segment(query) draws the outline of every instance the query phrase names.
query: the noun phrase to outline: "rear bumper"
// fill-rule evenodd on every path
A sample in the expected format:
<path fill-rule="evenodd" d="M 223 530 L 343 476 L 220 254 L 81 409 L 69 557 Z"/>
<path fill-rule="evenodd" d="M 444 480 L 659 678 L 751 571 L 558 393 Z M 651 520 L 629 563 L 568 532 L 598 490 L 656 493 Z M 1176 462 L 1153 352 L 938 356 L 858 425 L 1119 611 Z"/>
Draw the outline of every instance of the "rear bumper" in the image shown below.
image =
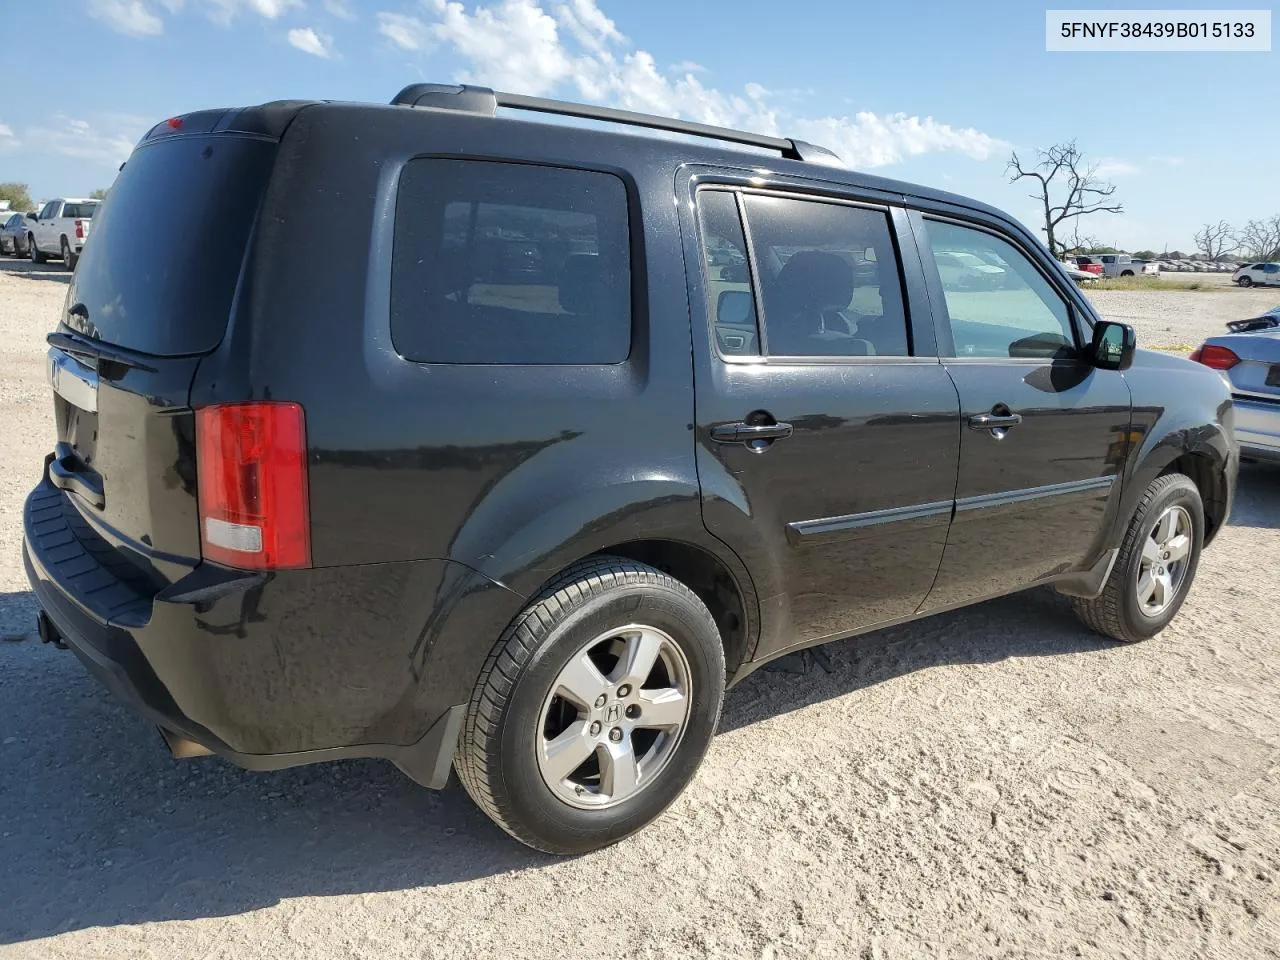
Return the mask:
<path fill-rule="evenodd" d="M 467 698 L 452 691 L 465 689 L 475 677 L 448 678 L 419 648 L 431 606 L 456 564 L 434 561 L 248 575 L 204 564 L 180 582 L 159 587 L 98 539 L 65 495 L 45 480 L 28 497 L 24 511 L 23 566 L 49 625 L 102 684 L 153 722 L 248 770 L 269 770 L 344 758 L 373 757 L 390 759 L 415 781 L 436 789 L 445 785 Z M 463 583 L 476 575 L 464 567 Z"/>
<path fill-rule="evenodd" d="M 1241 456 L 1255 459 L 1280 460 L 1280 402 L 1250 400 L 1237 395 L 1233 398 L 1234 416 L 1234 433 L 1240 448 Z"/>

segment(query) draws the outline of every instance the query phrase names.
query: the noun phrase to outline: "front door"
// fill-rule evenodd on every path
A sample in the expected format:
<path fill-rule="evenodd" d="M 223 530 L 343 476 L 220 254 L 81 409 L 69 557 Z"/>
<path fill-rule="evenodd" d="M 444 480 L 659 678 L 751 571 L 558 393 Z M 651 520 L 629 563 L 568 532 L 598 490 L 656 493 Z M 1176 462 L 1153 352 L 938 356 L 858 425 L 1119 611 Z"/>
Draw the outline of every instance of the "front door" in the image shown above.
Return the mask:
<path fill-rule="evenodd" d="M 1130 393 L 1121 372 L 1095 369 L 1086 359 L 1083 324 L 1077 324 L 1076 310 L 1044 266 L 1004 235 L 977 225 L 926 216 L 914 219 L 939 318 L 938 334 L 943 362 L 960 395 L 962 427 L 956 509 L 938 578 L 923 609 L 939 609 L 1008 591 L 1092 564 L 1104 550 L 1103 540 L 1120 495 L 1120 477 L 1130 420 Z M 966 260 L 966 255 L 1001 267 L 999 275 L 929 271 L 933 259 Z"/>
<path fill-rule="evenodd" d="M 952 510 L 960 429 L 957 393 L 937 358 L 915 251 L 904 213 L 881 203 L 856 203 L 842 197 L 806 197 L 758 188 L 715 184 L 696 190 L 696 213 L 687 221 L 699 238 L 688 249 L 694 308 L 696 407 L 695 435 L 705 525 L 747 562 L 764 608 L 759 657 L 808 641 L 847 634 L 867 625 L 910 615 L 925 597 L 938 569 Z M 915 295 L 904 289 L 898 232 L 904 233 Z M 913 335 L 908 308 L 916 308 L 924 335 Z"/>

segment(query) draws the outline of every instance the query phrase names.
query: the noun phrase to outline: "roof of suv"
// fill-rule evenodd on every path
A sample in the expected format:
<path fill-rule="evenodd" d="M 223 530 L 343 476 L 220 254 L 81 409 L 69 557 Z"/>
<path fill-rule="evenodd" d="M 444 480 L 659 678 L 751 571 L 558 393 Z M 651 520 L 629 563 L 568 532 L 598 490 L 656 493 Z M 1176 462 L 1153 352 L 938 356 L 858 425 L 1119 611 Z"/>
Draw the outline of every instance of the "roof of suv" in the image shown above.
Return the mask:
<path fill-rule="evenodd" d="M 680 151 L 689 162 L 738 166 L 759 166 L 763 151 L 777 151 L 784 173 L 966 207 L 1010 223 L 1017 223 L 1001 210 L 967 197 L 917 184 L 876 176 L 847 168 L 832 150 L 803 141 L 609 108 L 501 92 L 477 86 L 423 83 L 407 85 L 388 105 L 370 103 L 348 104 L 374 111 L 413 110 L 487 118 L 497 123 L 521 123 L 549 129 L 563 126 L 497 114 L 498 108 L 538 113 L 656 131 L 639 135 L 652 142 L 680 143 Z M 207 110 L 175 117 L 155 125 L 140 142 L 174 135 L 231 132 L 278 138 L 302 109 L 340 102 L 291 100 L 268 102 L 254 107 Z M 676 142 L 670 135 L 682 135 L 685 139 Z M 689 138 L 707 141 L 703 143 L 691 142 Z"/>

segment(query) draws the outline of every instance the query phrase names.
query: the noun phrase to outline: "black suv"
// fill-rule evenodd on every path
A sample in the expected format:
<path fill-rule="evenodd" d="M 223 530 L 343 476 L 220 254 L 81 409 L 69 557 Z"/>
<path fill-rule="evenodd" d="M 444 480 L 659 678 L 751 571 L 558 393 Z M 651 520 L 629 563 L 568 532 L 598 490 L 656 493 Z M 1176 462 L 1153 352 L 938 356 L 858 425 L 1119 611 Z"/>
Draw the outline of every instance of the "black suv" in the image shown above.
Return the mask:
<path fill-rule="evenodd" d="M 1072 596 L 1087 625 L 1121 641 L 1149 638 L 1173 618 L 1231 505 L 1237 463 L 1229 392 L 1217 373 L 1177 357 L 1136 350 L 1131 328 L 1102 321 L 1038 241 L 1007 215 L 964 198 L 845 170 L 828 151 L 800 142 L 468 87 L 412 85 L 388 105 L 292 101 L 173 117 L 148 132 L 116 179 L 77 269 L 48 356 L 59 435 L 25 510 L 24 564 L 41 606 L 40 635 L 71 647 L 98 678 L 156 722 L 178 757 L 212 752 L 254 770 L 349 757 L 387 757 L 422 785 L 441 788 L 452 765 L 475 802 L 515 838 L 546 851 L 580 852 L 615 841 L 653 820 L 692 778 L 715 730 L 726 687 L 780 654 L 1044 583 Z M 562 114 L 579 120 L 535 123 L 509 112 Z"/>

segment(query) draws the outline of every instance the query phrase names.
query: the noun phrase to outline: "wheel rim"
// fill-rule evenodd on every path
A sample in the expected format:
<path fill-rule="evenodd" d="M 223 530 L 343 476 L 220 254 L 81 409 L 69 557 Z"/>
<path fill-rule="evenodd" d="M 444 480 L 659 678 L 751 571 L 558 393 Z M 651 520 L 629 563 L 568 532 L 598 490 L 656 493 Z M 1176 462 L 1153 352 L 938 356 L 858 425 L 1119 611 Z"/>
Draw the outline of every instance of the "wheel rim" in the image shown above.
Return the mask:
<path fill-rule="evenodd" d="M 1194 535 L 1190 514 L 1182 506 L 1172 505 L 1162 513 L 1144 542 L 1137 578 L 1137 597 L 1141 611 L 1148 617 L 1159 616 L 1172 604 L 1181 591 L 1189 564 Z"/>
<path fill-rule="evenodd" d="M 577 651 L 555 679 L 540 714 L 535 748 L 539 770 L 547 787 L 563 802 L 582 809 L 604 809 L 626 801 L 655 782 L 678 748 L 688 721 L 691 704 L 690 673 L 686 657 L 668 634 L 652 626 L 632 624 L 599 635 Z"/>
<path fill-rule="evenodd" d="M 30 258 L 34 263 L 37 259 L 37 248 L 34 240 L 29 240 L 29 246 L 28 253 Z"/>
<path fill-rule="evenodd" d="M 70 268 L 71 264 L 71 254 L 69 246 L 65 240 L 62 243 L 62 247 L 61 252 L 63 261 L 65 267 Z"/>

